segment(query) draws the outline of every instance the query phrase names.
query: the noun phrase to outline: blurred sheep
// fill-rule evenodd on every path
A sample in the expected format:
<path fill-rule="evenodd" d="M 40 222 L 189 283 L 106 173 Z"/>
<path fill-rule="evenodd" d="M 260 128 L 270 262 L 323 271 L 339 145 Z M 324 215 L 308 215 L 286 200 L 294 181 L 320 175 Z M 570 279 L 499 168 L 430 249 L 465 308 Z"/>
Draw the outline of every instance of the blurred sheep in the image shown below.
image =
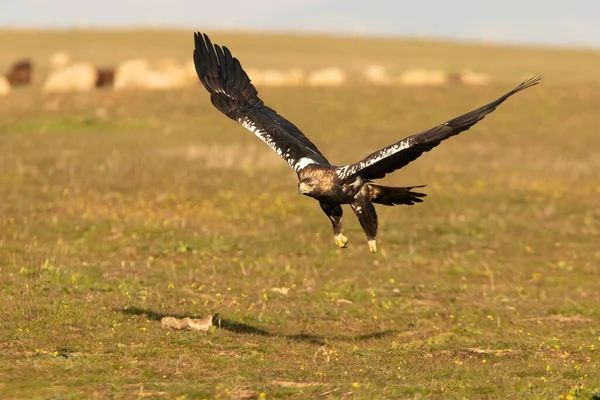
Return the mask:
<path fill-rule="evenodd" d="M 126 61 L 120 64 L 115 72 L 114 84 L 115 90 L 130 89 L 164 90 L 180 88 L 194 84 L 199 82 L 193 64 L 189 62 L 182 66 L 176 59 L 168 58 L 163 58 L 158 60 L 152 65 L 147 61 L 143 59 L 138 59 Z"/>
<path fill-rule="evenodd" d="M 7 73 L 6 78 L 11 85 L 12 86 L 19 86 L 28 85 L 31 83 L 33 76 L 33 63 L 28 59 L 22 59 L 15 62 L 11 67 Z"/>
<path fill-rule="evenodd" d="M 137 89 L 144 88 L 146 84 L 146 78 L 150 71 L 150 65 L 148 61 L 144 59 L 133 59 L 122 62 L 117 68 L 115 72 L 114 85 L 115 90 L 130 89 Z"/>
<path fill-rule="evenodd" d="M 59 69 L 64 67 L 68 65 L 70 61 L 70 55 L 65 52 L 58 52 L 53 54 L 52 54 L 49 59 L 49 63 L 52 69 Z"/>
<path fill-rule="evenodd" d="M 304 73 L 300 68 L 293 68 L 287 71 L 281 71 L 274 69 L 268 69 L 262 70 L 251 68 L 246 70 L 247 73 L 252 82 L 255 86 L 272 87 L 297 86 L 302 84 L 305 78 Z"/>
<path fill-rule="evenodd" d="M 449 81 L 448 75 L 445 71 L 439 70 L 417 69 L 411 69 L 403 72 L 399 78 L 399 84 L 406 86 L 437 86 L 446 85 Z"/>
<path fill-rule="evenodd" d="M 460 82 L 466 85 L 486 85 L 491 82 L 491 78 L 488 74 L 475 72 L 469 69 L 463 69 L 460 74 Z"/>
<path fill-rule="evenodd" d="M 390 84 L 391 79 L 387 74 L 385 67 L 381 65 L 371 65 L 366 68 L 364 75 L 367 81 L 370 83 L 378 85 L 385 85 Z"/>
<path fill-rule="evenodd" d="M 11 90 L 11 86 L 7 78 L 3 76 L 0 76 L 0 96 L 7 95 Z"/>
<path fill-rule="evenodd" d="M 183 68 L 183 72 L 185 80 L 186 85 L 196 85 L 200 84 L 195 67 L 194 61 L 193 60 L 189 60 L 184 64 Z"/>
<path fill-rule="evenodd" d="M 76 92 L 87 91 L 95 87 L 97 79 L 97 69 L 90 63 L 84 62 L 80 62 L 54 71 L 49 75 L 44 84 L 42 90 L 47 93 L 56 92 Z"/>
<path fill-rule="evenodd" d="M 318 70 L 313 72 L 309 74 L 307 82 L 309 86 L 339 86 L 345 83 L 347 79 L 345 72 L 339 68 L 328 68 L 326 69 Z"/>
<path fill-rule="evenodd" d="M 97 68 L 97 79 L 95 83 L 95 87 L 99 88 L 110 87 L 114 87 L 115 72 L 115 68 Z"/>
<path fill-rule="evenodd" d="M 160 79 L 162 83 L 156 88 L 161 89 L 180 88 L 186 86 L 188 81 L 185 66 L 180 64 L 176 59 L 170 58 L 161 58 L 155 64 L 155 68 L 152 69 L 150 76 L 155 77 L 152 79 Z M 152 89 L 151 85 L 147 88 Z"/>

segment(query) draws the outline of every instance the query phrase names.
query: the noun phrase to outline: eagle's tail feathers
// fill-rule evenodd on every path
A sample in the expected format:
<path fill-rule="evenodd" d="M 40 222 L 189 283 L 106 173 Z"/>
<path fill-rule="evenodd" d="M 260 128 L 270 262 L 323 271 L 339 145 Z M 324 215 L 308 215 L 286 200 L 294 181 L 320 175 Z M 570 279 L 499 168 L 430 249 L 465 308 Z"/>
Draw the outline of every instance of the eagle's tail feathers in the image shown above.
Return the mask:
<path fill-rule="evenodd" d="M 390 206 L 399 205 L 411 205 L 422 202 L 422 197 L 426 197 L 426 194 L 418 192 L 412 191 L 412 189 L 425 187 L 425 185 L 406 187 L 391 187 L 383 186 L 371 183 L 368 183 L 370 188 L 371 200 L 374 203 Z"/>

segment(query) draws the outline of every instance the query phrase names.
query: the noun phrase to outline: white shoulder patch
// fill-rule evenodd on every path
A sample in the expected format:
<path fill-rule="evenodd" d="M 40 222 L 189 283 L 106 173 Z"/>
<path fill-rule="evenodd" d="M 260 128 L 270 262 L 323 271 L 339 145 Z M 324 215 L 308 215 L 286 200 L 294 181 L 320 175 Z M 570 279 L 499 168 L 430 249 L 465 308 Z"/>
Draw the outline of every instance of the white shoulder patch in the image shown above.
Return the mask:
<path fill-rule="evenodd" d="M 303 169 L 308 165 L 316 163 L 315 161 L 307 157 L 303 157 L 298 162 L 297 161 L 293 167 L 295 171 L 296 170 L 298 172 Z"/>

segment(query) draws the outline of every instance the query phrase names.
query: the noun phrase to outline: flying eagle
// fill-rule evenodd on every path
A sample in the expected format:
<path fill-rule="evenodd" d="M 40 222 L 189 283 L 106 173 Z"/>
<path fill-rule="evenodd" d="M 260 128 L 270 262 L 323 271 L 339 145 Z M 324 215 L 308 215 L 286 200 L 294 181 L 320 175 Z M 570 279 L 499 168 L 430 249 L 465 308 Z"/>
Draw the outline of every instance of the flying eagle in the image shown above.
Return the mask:
<path fill-rule="evenodd" d="M 373 153 L 358 162 L 343 166 L 333 166 L 311 141 L 292 123 L 264 104 L 238 60 L 232 56 L 228 48 L 213 45 L 206 34 L 195 33 L 195 48 L 193 55 L 196 71 L 201 82 L 211 95 L 211 101 L 218 110 L 253 133 L 282 157 L 296 172 L 299 180 L 298 189 L 300 193 L 318 200 L 322 209 L 332 222 L 335 244 L 343 248 L 347 247 L 348 240 L 342 233 L 342 204 L 349 204 L 356 215 L 366 235 L 370 252 L 376 253 L 377 215 L 373 203 L 387 205 L 410 205 L 421 202 L 425 194 L 412 190 L 424 186 L 400 187 L 389 187 L 376 184 L 372 181 L 405 166 L 436 146 L 442 141 L 465 131 L 482 119 L 513 94 L 538 84 L 541 77 L 530 78 L 493 102 L 420 133 L 410 136 Z"/>

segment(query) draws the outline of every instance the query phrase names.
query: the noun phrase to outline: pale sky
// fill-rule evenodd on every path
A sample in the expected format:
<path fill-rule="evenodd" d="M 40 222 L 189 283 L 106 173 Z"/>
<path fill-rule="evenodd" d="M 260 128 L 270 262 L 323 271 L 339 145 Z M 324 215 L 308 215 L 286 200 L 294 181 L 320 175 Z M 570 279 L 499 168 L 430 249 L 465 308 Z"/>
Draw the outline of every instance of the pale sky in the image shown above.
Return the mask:
<path fill-rule="evenodd" d="M 335 33 L 429 37 L 507 43 L 561 45 L 600 48 L 600 0 L 495 0 L 266 0 L 46 0 L 0 0 L 0 27 L 44 27 L 61 28 L 84 27 L 166 27 L 202 30 L 213 29 Z"/>

